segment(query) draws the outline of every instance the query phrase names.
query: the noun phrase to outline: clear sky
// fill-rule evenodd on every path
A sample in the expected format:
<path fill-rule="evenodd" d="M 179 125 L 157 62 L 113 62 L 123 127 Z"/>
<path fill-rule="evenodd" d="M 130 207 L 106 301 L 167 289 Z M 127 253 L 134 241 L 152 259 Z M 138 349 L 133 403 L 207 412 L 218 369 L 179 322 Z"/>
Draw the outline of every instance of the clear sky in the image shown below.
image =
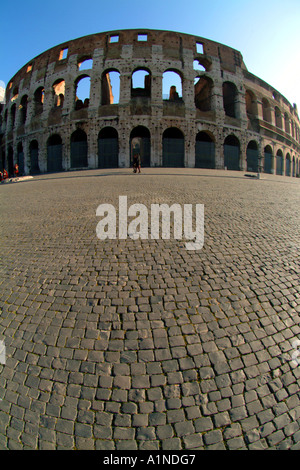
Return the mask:
<path fill-rule="evenodd" d="M 48 49 L 68 40 L 94 33 L 122 29 L 137 28 L 171 30 L 199 36 L 219 42 L 239 50 L 249 71 L 267 82 L 285 96 L 291 104 L 296 103 L 300 114 L 300 0 L 152 0 L 148 1 L 138 0 L 52 0 L 48 2 L 33 0 L 17 0 L 13 2 L 2 0 L 0 11 L 0 42 L 1 48 L 0 79 L 6 84 L 19 69 L 33 58 Z"/>

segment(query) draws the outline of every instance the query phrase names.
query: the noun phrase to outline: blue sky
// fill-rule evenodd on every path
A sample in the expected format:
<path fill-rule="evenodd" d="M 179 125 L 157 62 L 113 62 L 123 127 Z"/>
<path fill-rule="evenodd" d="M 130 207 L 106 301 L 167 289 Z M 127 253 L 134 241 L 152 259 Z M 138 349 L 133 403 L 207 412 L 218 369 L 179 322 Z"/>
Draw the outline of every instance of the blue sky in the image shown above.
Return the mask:
<path fill-rule="evenodd" d="M 284 95 L 292 104 L 296 102 L 300 114 L 300 0 L 152 0 L 148 1 L 136 0 L 85 0 L 53 0 L 43 3 L 36 0 L 16 0 L 12 3 L 7 0 L 2 0 L 1 5 L 0 30 L 1 57 L 0 70 L 0 79 L 6 84 L 20 68 L 37 55 L 54 46 L 71 39 L 99 32 L 130 28 L 172 30 L 203 37 L 222 43 L 239 50 L 249 71 L 267 82 Z"/>

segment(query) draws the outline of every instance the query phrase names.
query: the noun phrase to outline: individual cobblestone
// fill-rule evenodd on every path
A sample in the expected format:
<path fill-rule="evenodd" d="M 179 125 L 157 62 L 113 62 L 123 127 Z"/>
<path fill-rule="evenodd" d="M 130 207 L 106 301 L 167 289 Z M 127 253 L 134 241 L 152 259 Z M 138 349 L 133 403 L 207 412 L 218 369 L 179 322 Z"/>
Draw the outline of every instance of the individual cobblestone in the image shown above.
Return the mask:
<path fill-rule="evenodd" d="M 1 185 L 1 239 L 3 247 L 0 268 L 0 339 L 5 341 L 7 356 L 5 364 L 0 364 L 0 449 L 194 450 L 203 449 L 299 449 L 300 435 L 299 365 L 292 362 L 293 342 L 300 336 L 299 235 L 299 180 L 265 174 L 261 180 L 247 179 L 241 173 L 194 169 L 158 169 L 150 168 L 137 177 L 123 169 L 76 172 L 37 176 L 25 183 Z M 205 242 L 202 251 L 186 251 L 183 240 L 99 240 L 96 236 L 96 208 L 103 202 L 118 205 L 118 196 L 128 194 L 128 204 L 175 203 L 203 203 L 205 207 Z"/>

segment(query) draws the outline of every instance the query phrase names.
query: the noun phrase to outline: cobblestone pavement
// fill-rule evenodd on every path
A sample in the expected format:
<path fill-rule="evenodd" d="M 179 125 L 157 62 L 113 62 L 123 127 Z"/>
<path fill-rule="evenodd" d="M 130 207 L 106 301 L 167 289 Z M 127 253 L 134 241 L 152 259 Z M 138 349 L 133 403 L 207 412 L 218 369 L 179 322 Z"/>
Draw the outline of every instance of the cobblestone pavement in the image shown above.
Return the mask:
<path fill-rule="evenodd" d="M 246 178 L 243 173 L 208 170 L 149 168 L 134 176 L 129 169 L 99 170 L 37 176 L 30 181 L 1 185 L 1 288 L 0 339 L 6 341 L 6 364 L 0 365 L 0 449 L 125 449 L 129 450 L 228 449 L 300 449 L 300 370 L 297 346 L 293 342 L 300 339 L 299 235 L 300 179 L 264 175 L 262 180 Z M 118 207 L 118 195 L 128 195 L 128 206 L 137 201 L 150 207 L 151 203 L 205 204 L 205 242 L 202 251 L 187 251 L 182 240 L 99 240 L 96 236 L 96 209 L 100 203 L 111 203 Z"/>

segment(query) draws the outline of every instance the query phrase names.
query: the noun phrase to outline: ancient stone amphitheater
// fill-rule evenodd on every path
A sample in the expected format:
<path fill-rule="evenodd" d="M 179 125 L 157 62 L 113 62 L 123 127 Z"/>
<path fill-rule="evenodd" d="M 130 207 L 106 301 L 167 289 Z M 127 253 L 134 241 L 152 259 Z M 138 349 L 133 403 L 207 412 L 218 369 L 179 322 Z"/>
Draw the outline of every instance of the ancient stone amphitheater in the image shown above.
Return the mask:
<path fill-rule="evenodd" d="M 295 176 L 300 172 L 300 126 L 296 105 L 291 105 L 284 96 L 270 85 L 248 71 L 240 52 L 224 45 L 204 38 L 176 32 L 152 30 L 121 30 L 90 35 L 55 46 L 33 59 L 18 71 L 7 85 L 5 103 L 1 105 L 0 136 L 0 165 L 12 174 L 15 162 L 19 164 L 20 174 L 32 174 L 89 168 L 129 167 L 135 152 L 140 152 L 143 166 L 187 167 L 210 168 L 272 173 L 280 175 Z"/>

